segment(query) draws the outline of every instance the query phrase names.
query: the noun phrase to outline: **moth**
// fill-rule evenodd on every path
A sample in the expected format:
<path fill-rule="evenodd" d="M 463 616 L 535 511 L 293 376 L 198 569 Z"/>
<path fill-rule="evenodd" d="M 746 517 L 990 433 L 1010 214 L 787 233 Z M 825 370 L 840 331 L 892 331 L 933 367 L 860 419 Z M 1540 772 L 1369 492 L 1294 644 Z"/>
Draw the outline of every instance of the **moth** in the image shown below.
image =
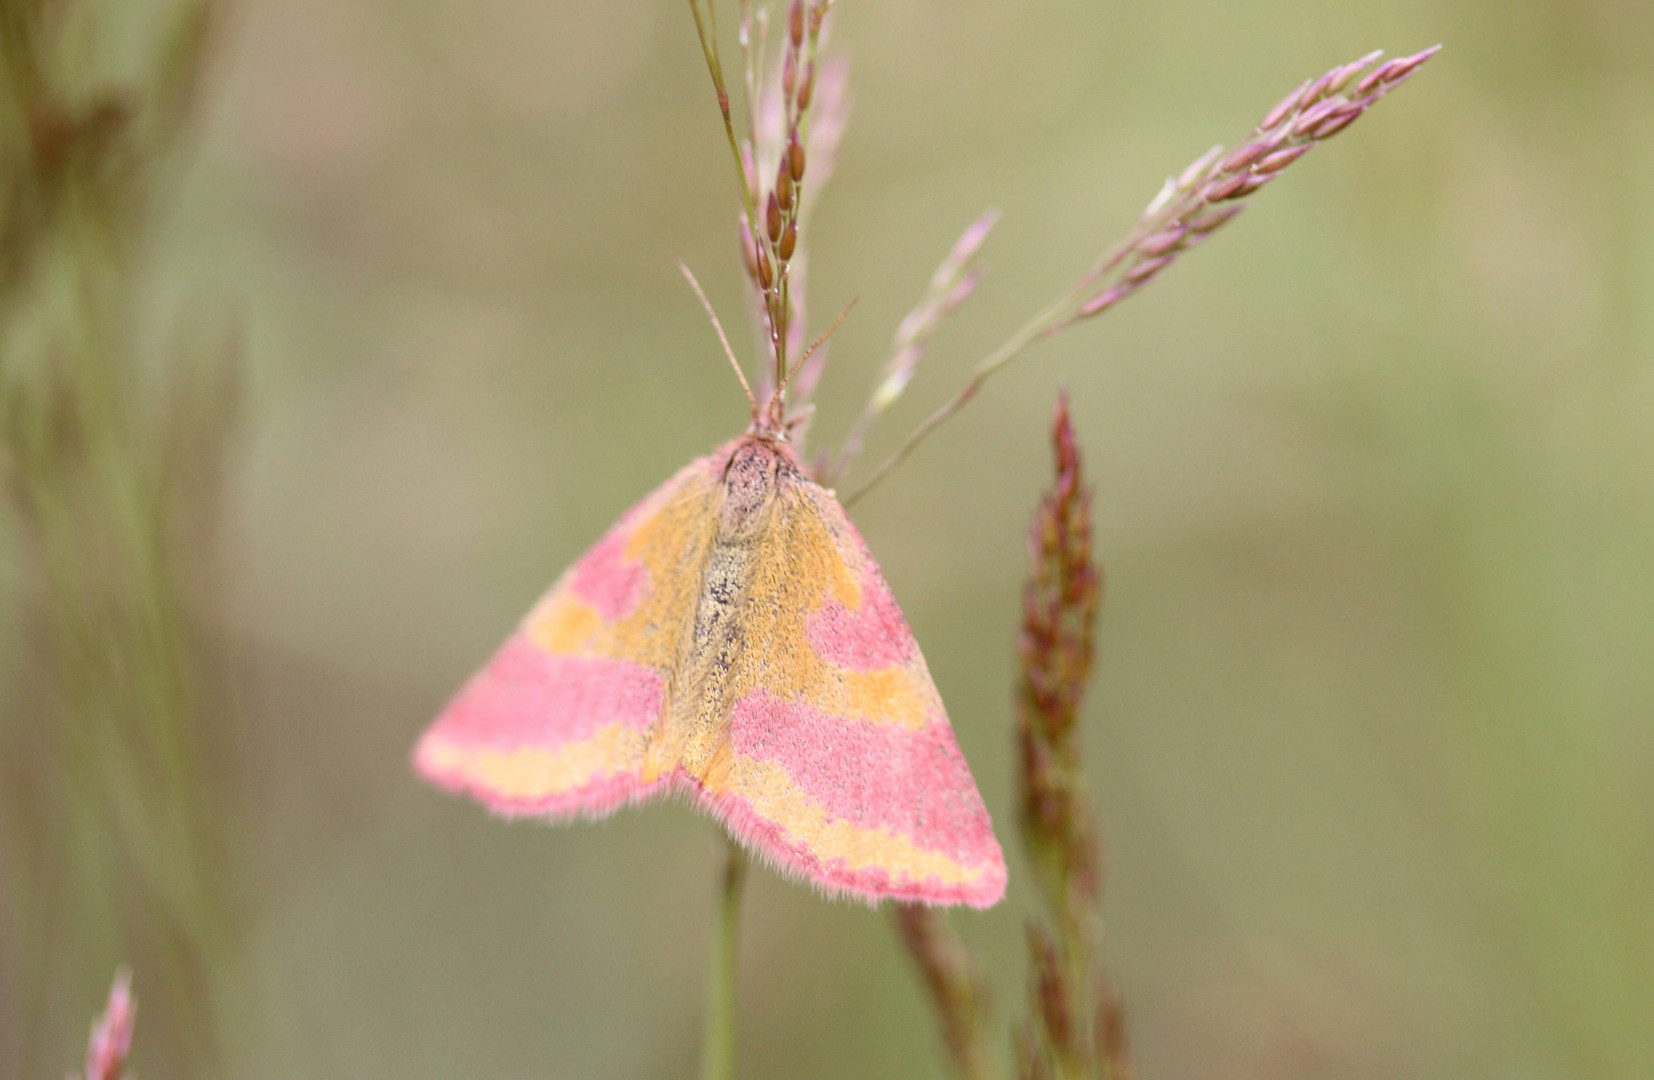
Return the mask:
<path fill-rule="evenodd" d="M 922 654 L 873 557 L 833 493 L 811 479 L 782 426 L 756 407 L 750 431 L 689 464 L 626 514 L 560 578 L 419 740 L 413 758 L 419 774 L 447 790 L 468 794 L 499 814 L 561 820 L 604 817 L 620 807 L 676 791 L 721 823 L 737 841 L 779 869 L 835 895 L 986 907 L 1002 899 L 1007 875 L 1000 846 Z"/>

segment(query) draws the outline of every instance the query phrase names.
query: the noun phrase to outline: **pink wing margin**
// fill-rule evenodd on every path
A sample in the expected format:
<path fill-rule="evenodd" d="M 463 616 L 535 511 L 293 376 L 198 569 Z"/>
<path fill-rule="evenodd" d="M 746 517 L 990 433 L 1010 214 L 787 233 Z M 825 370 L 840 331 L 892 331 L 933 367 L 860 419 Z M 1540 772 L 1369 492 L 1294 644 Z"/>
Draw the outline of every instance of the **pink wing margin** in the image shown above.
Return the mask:
<path fill-rule="evenodd" d="M 666 671 L 648 635 L 675 621 L 672 611 L 640 610 L 659 601 L 657 576 L 682 566 L 692 553 L 662 551 L 658 538 L 645 553 L 632 552 L 634 538 L 664 514 L 693 518 L 714 487 L 713 455 L 690 464 L 626 513 L 587 553 L 565 572 L 480 672 L 473 676 L 420 738 L 413 751 L 413 767 L 425 779 L 454 793 L 468 794 L 497 814 L 564 820 L 576 816 L 599 817 L 663 791 L 671 777 L 645 782 L 640 771 L 648 737 L 663 715 Z M 693 530 L 655 529 L 667 547 L 694 544 Z"/>

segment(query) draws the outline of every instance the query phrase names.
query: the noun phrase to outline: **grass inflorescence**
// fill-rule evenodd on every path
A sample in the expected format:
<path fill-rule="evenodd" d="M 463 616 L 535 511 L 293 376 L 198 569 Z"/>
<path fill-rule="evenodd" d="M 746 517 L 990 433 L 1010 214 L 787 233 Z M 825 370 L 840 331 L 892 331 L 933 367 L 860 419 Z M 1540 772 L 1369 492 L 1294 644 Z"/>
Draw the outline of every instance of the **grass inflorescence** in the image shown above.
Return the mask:
<path fill-rule="evenodd" d="M 845 498 L 846 506 L 860 498 L 900 464 L 922 441 L 970 402 L 988 379 L 1039 340 L 1105 312 L 1146 286 L 1188 251 L 1201 244 L 1243 212 L 1244 200 L 1280 176 L 1283 170 L 1317 145 L 1347 128 L 1381 98 L 1400 86 L 1441 47 L 1437 46 L 1408 56 L 1380 63 L 1377 51 L 1301 84 L 1269 111 L 1238 150 L 1215 146 L 1166 183 L 1124 238 L 1103 252 L 1086 271 L 975 366 L 962 388 L 909 434 L 899 447 Z"/>

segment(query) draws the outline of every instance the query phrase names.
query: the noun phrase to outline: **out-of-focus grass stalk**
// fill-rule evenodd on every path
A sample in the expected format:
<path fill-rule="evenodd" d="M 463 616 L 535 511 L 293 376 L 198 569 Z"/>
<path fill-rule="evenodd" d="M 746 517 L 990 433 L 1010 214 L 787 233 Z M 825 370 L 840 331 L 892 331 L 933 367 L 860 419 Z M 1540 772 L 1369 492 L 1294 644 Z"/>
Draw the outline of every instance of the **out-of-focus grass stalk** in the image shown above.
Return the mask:
<path fill-rule="evenodd" d="M 215 508 L 234 415 L 235 383 L 224 352 L 197 360 L 179 346 L 142 350 L 143 249 L 194 116 L 215 7 L 204 0 L 159 9 L 159 47 L 121 83 L 104 78 L 92 59 L 111 44 L 118 4 L 0 0 L 0 440 L 0 465 L 19 564 L 30 667 L 21 686 L 7 688 L 0 728 L 0 857 L 10 925 L 3 930 L 18 962 L 0 974 L 15 1012 L 0 1033 L 18 1075 L 43 1075 L 44 1045 L 88 973 L 109 970 L 112 952 L 131 959 L 149 978 L 169 1076 L 216 1074 L 212 984 L 225 956 L 233 923 L 229 866 L 236 790 L 225 684 L 201 626 L 213 593 Z"/>

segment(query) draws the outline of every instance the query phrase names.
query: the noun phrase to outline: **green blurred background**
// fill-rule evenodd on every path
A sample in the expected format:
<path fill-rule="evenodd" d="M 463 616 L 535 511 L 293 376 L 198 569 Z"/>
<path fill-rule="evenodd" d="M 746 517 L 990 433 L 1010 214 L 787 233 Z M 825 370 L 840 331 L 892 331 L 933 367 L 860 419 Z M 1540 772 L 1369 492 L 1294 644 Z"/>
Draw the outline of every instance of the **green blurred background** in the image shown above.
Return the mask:
<path fill-rule="evenodd" d="M 940 254 L 985 205 L 1004 208 L 984 288 L 941 333 L 905 402 L 876 430 L 864 470 L 958 385 L 968 367 L 1127 228 L 1162 181 L 1214 142 L 1237 140 L 1287 88 L 1367 49 L 1447 48 L 1402 91 L 1271 187 L 1243 219 L 1132 302 L 1021 360 L 855 511 L 924 648 L 1003 841 L 1012 842 L 1010 703 L 1025 519 L 1049 473 L 1046 425 L 1056 388 L 1068 387 L 1093 480 L 1109 586 L 1087 746 L 1107 846 L 1109 947 L 1143 1077 L 1639 1079 L 1654 1075 L 1654 187 L 1654 13 L 1647 0 L 1407 0 L 1387 5 L 843 0 L 835 38 L 854 55 L 852 125 L 812 236 L 815 311 L 861 302 L 835 339 L 816 432 L 841 436 Z M 686 5 L 658 0 L 239 0 L 211 40 L 194 134 L 163 171 L 132 258 L 118 343 L 142 374 L 188 347 L 222 383 L 220 473 L 195 496 L 217 522 L 174 576 L 186 592 L 210 562 L 211 595 L 189 608 L 199 682 L 194 764 L 160 789 L 200 809 L 205 870 L 133 862 L 114 801 L 38 743 L 63 714 L 35 691 L 51 609 L 29 567 L 55 550 L 7 524 L 0 590 L 0 694 L 9 740 L 0 943 L 0 1073 L 61 1076 L 118 961 L 137 963 L 138 1071 L 145 1077 L 686 1077 L 694 1073 L 717 855 L 710 823 L 673 804 L 566 829 L 502 823 L 413 779 L 406 756 L 420 729 L 553 577 L 636 498 L 744 424 L 745 406 L 674 263 L 687 260 L 732 323 L 742 304 L 731 171 Z M 739 1055 L 749 1077 L 941 1076 L 931 1018 L 882 913 L 818 898 L 765 872 L 753 877 L 743 943 Z M 81 1 L 90 31 L 60 57 L 70 89 L 131 77 L 174 7 Z M 956 921 L 990 965 L 1003 1014 L 1022 1008 L 1021 924 L 1033 901 L 1013 860 L 1008 902 Z M 148 891 L 175 922 L 146 919 Z"/>

